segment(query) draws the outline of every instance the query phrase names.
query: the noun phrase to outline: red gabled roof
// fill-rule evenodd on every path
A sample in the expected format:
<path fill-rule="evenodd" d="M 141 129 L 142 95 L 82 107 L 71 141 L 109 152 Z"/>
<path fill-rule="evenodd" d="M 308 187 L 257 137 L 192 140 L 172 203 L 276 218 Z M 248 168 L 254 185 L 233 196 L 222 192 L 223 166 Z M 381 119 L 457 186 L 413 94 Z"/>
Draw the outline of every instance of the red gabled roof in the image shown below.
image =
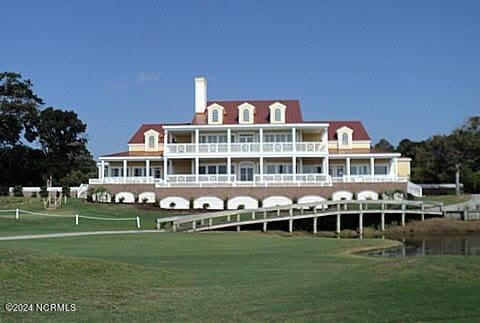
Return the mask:
<path fill-rule="evenodd" d="M 345 126 L 353 130 L 353 140 L 371 140 L 371 139 L 361 121 L 352 121 L 307 121 L 303 123 L 329 123 L 328 134 L 328 140 L 337 140 L 337 130 Z"/>
<path fill-rule="evenodd" d="M 224 115 L 223 124 L 238 124 L 238 106 L 246 102 L 254 106 L 255 106 L 255 115 L 254 124 L 263 124 L 270 123 L 270 111 L 269 106 L 274 103 L 279 102 L 287 106 L 285 118 L 286 123 L 299 123 L 303 122 L 303 118 L 298 100 L 243 100 L 239 101 L 208 101 L 207 106 L 216 103 L 224 107 Z M 192 121 L 192 124 L 207 124 L 208 116 L 208 112 L 206 111 L 203 113 L 199 113 L 195 115 Z"/>
<path fill-rule="evenodd" d="M 144 143 L 145 138 L 144 137 L 144 133 L 149 130 L 153 129 L 159 133 L 159 138 L 158 138 L 160 143 L 163 143 L 163 133 L 164 135 L 163 126 L 166 125 L 188 125 L 191 123 L 177 123 L 173 124 L 142 124 L 141 126 L 135 133 L 128 142 L 128 144 L 140 144 Z"/>

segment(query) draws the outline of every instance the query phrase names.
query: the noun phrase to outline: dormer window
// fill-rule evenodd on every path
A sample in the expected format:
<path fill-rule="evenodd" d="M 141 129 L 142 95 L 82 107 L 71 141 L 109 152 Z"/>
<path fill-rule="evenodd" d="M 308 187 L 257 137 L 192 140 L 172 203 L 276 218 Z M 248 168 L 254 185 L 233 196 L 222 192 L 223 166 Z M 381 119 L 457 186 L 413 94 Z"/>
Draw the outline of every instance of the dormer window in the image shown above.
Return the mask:
<path fill-rule="evenodd" d="M 280 122 L 281 120 L 281 112 L 280 108 L 275 108 L 274 118 L 275 122 Z"/>
<path fill-rule="evenodd" d="M 238 106 L 239 112 L 238 117 L 240 125 L 241 124 L 243 123 L 250 124 L 254 123 L 254 121 L 255 107 L 248 103 L 246 102 Z"/>
<path fill-rule="evenodd" d="M 250 122 L 250 111 L 248 109 L 244 109 L 243 112 L 243 121 L 246 123 Z"/>
<path fill-rule="evenodd" d="M 347 146 L 349 145 L 349 138 L 348 133 L 344 132 L 342 135 L 342 145 Z"/>
<path fill-rule="evenodd" d="M 148 148 L 153 149 L 155 148 L 155 137 L 152 135 L 151 134 L 148 138 Z"/>
<path fill-rule="evenodd" d="M 207 107 L 208 120 L 208 124 L 223 124 L 223 120 L 224 108 L 220 105 L 215 103 Z"/>
<path fill-rule="evenodd" d="M 275 102 L 269 106 L 270 110 L 270 123 L 285 123 L 285 113 L 287 106 L 279 102 Z"/>
<path fill-rule="evenodd" d="M 337 134 L 338 146 L 339 149 L 352 148 L 352 145 L 353 131 L 351 128 L 344 126 L 337 130 Z"/>
<path fill-rule="evenodd" d="M 217 123 L 219 118 L 218 113 L 219 115 L 218 110 L 219 109 L 215 109 L 213 110 L 212 111 L 212 122 Z"/>
<path fill-rule="evenodd" d="M 159 140 L 159 134 L 156 130 L 152 129 L 150 129 L 144 133 L 144 150 L 147 151 L 155 151 L 159 150 L 159 144 L 158 146 Z"/>

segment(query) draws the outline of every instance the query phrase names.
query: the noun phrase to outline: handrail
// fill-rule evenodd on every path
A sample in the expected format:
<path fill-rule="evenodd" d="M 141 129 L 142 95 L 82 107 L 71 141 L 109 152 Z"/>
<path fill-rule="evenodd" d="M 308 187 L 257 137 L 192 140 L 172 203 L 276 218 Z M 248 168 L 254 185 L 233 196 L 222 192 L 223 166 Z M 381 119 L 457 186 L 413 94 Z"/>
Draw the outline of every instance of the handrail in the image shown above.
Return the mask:
<path fill-rule="evenodd" d="M 410 206 L 425 207 L 425 205 L 431 205 L 434 207 L 438 207 L 443 208 L 443 202 L 434 202 L 399 200 L 401 201 L 393 200 L 342 200 L 340 201 L 326 201 L 277 206 L 262 208 L 252 209 L 232 210 L 212 212 L 183 216 L 179 217 L 161 218 L 157 218 L 157 225 L 162 223 L 173 222 L 178 224 L 222 217 L 236 215 L 249 214 L 263 212 L 279 211 L 304 209 L 307 208 L 327 208 L 331 206 L 358 205 L 370 205 L 374 204 L 381 205 L 405 205 L 405 207 Z"/>

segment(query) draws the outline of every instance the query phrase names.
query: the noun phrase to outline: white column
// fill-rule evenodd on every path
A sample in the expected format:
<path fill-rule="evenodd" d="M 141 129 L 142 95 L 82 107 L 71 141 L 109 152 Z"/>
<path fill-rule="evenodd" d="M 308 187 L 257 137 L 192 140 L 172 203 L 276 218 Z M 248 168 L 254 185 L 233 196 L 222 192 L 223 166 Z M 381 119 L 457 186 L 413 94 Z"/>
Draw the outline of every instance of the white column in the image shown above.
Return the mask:
<path fill-rule="evenodd" d="M 227 151 L 230 152 L 231 152 L 231 130 L 229 127 L 227 130 Z"/>
<path fill-rule="evenodd" d="M 264 168 L 264 159 L 261 155 L 260 160 L 260 181 L 263 182 Z"/>
<path fill-rule="evenodd" d="M 375 174 L 374 169 L 374 157 L 371 157 L 370 160 L 370 170 L 372 178 L 372 182 L 374 179 Z"/>
<path fill-rule="evenodd" d="M 299 173 L 303 174 L 303 157 L 301 158 L 299 158 L 298 164 L 299 168 L 298 166 L 299 169 Z"/>
<path fill-rule="evenodd" d="M 199 180 L 199 159 L 197 156 L 195 159 L 195 176 L 196 178 L 195 179 L 197 183 Z"/>
<path fill-rule="evenodd" d="M 166 130 L 164 130 L 164 141 L 163 166 L 163 178 L 165 182 L 167 180 L 168 170 L 168 158 L 166 157 L 166 153 L 168 153 L 167 144 L 168 146 L 168 131 Z"/>
<path fill-rule="evenodd" d="M 347 157 L 346 160 L 346 168 L 345 173 L 347 177 L 347 181 L 350 181 L 350 161 L 351 163 L 350 157 Z"/>
<path fill-rule="evenodd" d="M 123 160 L 123 171 L 124 183 L 126 183 L 127 177 L 127 160 Z"/>
<path fill-rule="evenodd" d="M 398 160 L 396 156 L 395 158 L 391 159 L 390 162 L 390 168 L 389 172 L 390 176 L 397 176 L 397 164 Z"/>
<path fill-rule="evenodd" d="M 295 153 L 296 149 L 296 128 L 292 128 L 292 140 L 293 150 Z"/>
<path fill-rule="evenodd" d="M 145 162 L 146 172 L 145 177 L 146 175 L 147 181 L 148 182 L 150 178 L 150 161 L 148 158 Z"/>
<path fill-rule="evenodd" d="M 198 153 L 199 151 L 199 131 L 197 128 L 195 131 L 195 152 Z"/>
<path fill-rule="evenodd" d="M 260 148 L 260 152 L 263 152 L 263 128 L 260 128 L 259 131 L 259 136 L 260 136 L 259 140 Z M 262 175 L 263 177 L 263 173 L 262 171 Z"/>
<path fill-rule="evenodd" d="M 228 180 L 229 182 L 232 180 L 230 179 L 232 174 L 231 173 L 231 157 L 227 157 L 227 170 Z"/>
<path fill-rule="evenodd" d="M 329 174 L 329 163 L 328 156 L 325 156 L 322 163 L 322 170 L 324 175 L 328 176 Z"/>
<path fill-rule="evenodd" d="M 101 179 L 102 177 L 102 170 L 101 165 L 98 165 L 97 163 L 98 173 L 98 178 Z"/>
<path fill-rule="evenodd" d="M 296 156 L 293 156 L 292 159 L 292 169 L 294 180 L 296 180 L 296 176 L 297 172 L 296 167 Z"/>
<path fill-rule="evenodd" d="M 101 162 L 100 174 L 100 178 L 101 176 L 102 180 L 105 176 L 105 162 L 103 159 Z"/>

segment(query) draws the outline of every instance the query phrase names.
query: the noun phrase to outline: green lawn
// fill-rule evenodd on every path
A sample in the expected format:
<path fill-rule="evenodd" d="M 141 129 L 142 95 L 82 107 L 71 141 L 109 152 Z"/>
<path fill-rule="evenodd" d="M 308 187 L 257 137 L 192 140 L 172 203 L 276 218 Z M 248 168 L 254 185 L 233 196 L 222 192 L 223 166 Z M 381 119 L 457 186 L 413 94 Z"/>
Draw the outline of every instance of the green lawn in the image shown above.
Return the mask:
<path fill-rule="evenodd" d="M 389 245 L 389 240 L 360 240 L 317 238 L 309 236 L 289 237 L 255 233 L 198 233 L 194 234 L 157 234 L 60 238 L 24 241 L 0 242 L 0 303 L 75 303 L 79 311 L 72 313 L 6 313 L 2 308 L 0 321 L 19 319 L 103 321 L 108 320 L 163 320 L 190 321 L 194 320 L 315 321 L 400 321 L 421 320 L 480 321 L 478 299 L 480 284 L 480 257 L 429 257 L 404 260 L 371 258 L 349 255 L 350 251 Z"/>
<path fill-rule="evenodd" d="M 420 198 L 414 198 L 417 200 L 427 201 L 442 202 L 446 205 L 452 204 L 461 203 L 465 202 L 471 199 L 471 195 L 467 194 L 466 194 L 458 196 L 454 195 L 441 195 L 435 196 L 437 195 L 428 196 L 424 196 Z"/>
<path fill-rule="evenodd" d="M 0 210 L 18 209 L 43 213 L 69 215 L 73 215 L 77 214 L 82 215 L 106 218 L 130 218 L 138 216 L 140 217 L 142 229 L 155 229 L 155 218 L 177 214 L 154 207 L 147 210 L 140 209 L 132 205 L 122 204 L 112 204 L 90 203 L 84 200 L 74 199 L 69 199 L 67 204 L 56 210 L 52 210 L 44 211 L 41 199 L 37 198 L 28 198 L 0 197 Z M 35 233 L 49 233 L 82 231 L 105 230 L 131 230 L 136 229 L 136 221 L 104 221 L 84 219 L 79 219 L 79 226 L 75 226 L 75 218 L 69 218 L 47 217 L 36 215 L 21 214 L 19 221 L 15 220 L 15 212 L 5 213 L 0 213 L 0 236 L 4 236 Z"/>

